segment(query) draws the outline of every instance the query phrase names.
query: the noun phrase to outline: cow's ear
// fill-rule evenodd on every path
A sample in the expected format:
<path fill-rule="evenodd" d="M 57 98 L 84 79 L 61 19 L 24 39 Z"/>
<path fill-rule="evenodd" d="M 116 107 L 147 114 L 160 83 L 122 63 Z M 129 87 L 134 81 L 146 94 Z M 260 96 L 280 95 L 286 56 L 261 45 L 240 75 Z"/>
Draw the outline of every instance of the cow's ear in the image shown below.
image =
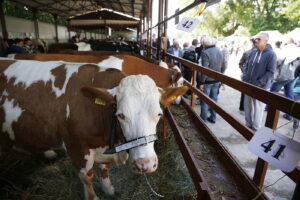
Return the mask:
<path fill-rule="evenodd" d="M 188 88 L 187 86 L 184 86 L 180 87 L 176 87 L 166 88 L 161 91 L 161 97 L 160 101 L 163 106 L 166 107 L 171 103 L 177 99 L 177 97 L 181 96 L 182 95 L 187 92 Z"/>
<path fill-rule="evenodd" d="M 106 106 L 107 105 L 112 105 L 116 104 L 115 98 L 114 97 L 108 90 L 103 88 L 89 87 L 82 87 L 81 90 L 82 94 L 86 97 L 88 98 L 93 102 L 98 105 Z"/>

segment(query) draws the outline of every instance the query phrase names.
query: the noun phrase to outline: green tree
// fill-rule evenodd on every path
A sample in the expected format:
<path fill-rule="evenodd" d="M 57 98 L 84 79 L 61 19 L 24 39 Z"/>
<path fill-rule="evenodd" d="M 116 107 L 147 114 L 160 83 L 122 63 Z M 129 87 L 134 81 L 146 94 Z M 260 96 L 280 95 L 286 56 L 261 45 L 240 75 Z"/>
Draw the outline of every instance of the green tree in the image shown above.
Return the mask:
<path fill-rule="evenodd" d="M 300 25 L 300 0 L 228 0 L 224 3 L 219 3 L 214 11 L 209 8 L 203 13 L 204 21 L 198 26 L 196 31 L 201 34 L 205 34 L 217 37 L 228 36 L 234 33 L 240 32 L 247 33 L 254 35 L 263 30 L 279 30 L 282 34 L 292 30 Z M 195 13 L 197 8 L 196 7 L 186 14 L 191 17 L 191 13 Z"/>
<path fill-rule="evenodd" d="M 293 22 L 298 22 L 298 24 L 296 25 L 300 26 L 300 1 L 298 0 L 290 0 L 286 7 L 284 8 L 282 12 L 285 16 L 287 18 L 290 20 L 295 21 Z"/>

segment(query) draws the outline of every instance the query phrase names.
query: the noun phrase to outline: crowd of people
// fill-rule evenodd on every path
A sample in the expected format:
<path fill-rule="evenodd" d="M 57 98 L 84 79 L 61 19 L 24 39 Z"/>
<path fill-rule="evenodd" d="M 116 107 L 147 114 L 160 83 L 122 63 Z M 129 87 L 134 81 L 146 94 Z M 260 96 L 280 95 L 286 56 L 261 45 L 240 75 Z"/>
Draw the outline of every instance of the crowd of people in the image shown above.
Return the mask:
<path fill-rule="evenodd" d="M 27 37 L 23 39 L 18 38 L 5 40 L 0 36 L 0 56 L 6 56 L 9 54 L 31 53 L 45 53 L 47 50 L 47 46 L 46 42 L 40 39 L 37 39 L 37 40 L 33 42 L 30 38 Z"/>
<path fill-rule="evenodd" d="M 283 88 L 285 96 L 296 101 L 300 101 L 300 48 L 291 38 L 284 42 L 278 41 L 272 47 L 268 42 L 270 36 L 266 33 L 260 33 L 257 37 L 249 40 L 251 47 L 242 54 L 239 64 L 242 73 L 241 80 L 266 90 L 277 93 Z M 225 42 L 218 42 L 217 39 L 207 36 L 202 36 L 199 42 L 196 38 L 192 42 L 190 47 L 188 42 L 183 44 L 183 48 L 181 48 L 178 42 L 174 39 L 173 44 L 166 52 L 198 64 L 202 66 L 221 73 L 224 73 L 227 68 L 230 53 Z M 262 125 L 263 113 L 268 110 L 268 106 L 252 97 L 247 95 L 242 94 L 239 108 L 245 115 L 245 125 L 256 132 Z M 198 72 L 196 80 L 197 84 L 197 88 L 201 90 L 217 103 L 221 82 Z M 216 123 L 216 114 L 214 110 L 209 108 L 205 102 L 197 100 L 197 103 L 201 105 L 201 111 L 200 116 L 204 122 Z M 181 65 L 177 60 L 173 62 L 181 68 L 184 77 L 187 81 L 191 82 L 193 74 L 192 69 L 187 66 Z M 288 120 L 293 120 L 293 127 L 295 131 L 299 126 L 299 120 L 293 118 L 287 113 L 282 116 Z M 184 96 L 189 97 L 190 91 Z M 172 61 L 169 58 L 168 62 Z"/>

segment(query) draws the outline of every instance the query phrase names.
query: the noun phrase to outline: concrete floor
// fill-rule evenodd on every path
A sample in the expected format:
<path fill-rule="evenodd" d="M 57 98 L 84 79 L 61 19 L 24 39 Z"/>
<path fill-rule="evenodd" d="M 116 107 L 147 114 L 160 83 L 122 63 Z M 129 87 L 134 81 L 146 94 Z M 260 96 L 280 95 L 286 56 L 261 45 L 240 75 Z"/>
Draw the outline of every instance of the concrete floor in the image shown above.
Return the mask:
<path fill-rule="evenodd" d="M 257 159 L 257 156 L 248 151 L 247 145 L 248 141 L 244 138 L 224 120 L 219 116 L 217 116 L 217 120 L 215 124 L 207 123 L 207 124 L 212 131 L 229 150 L 237 159 L 250 177 L 253 177 L 254 172 Z M 243 123 L 245 123 L 244 117 L 244 113 L 239 111 L 240 92 L 226 85 L 225 88 L 221 88 L 218 101 L 219 105 L 232 115 L 238 119 Z M 265 189 L 265 192 L 268 197 L 273 200 L 287 200 L 291 199 L 295 188 L 295 183 L 286 176 L 274 185 Z M 225 74 L 234 78 L 239 79 L 240 75 L 240 71 L 238 67 L 238 63 L 240 55 L 236 56 L 230 56 L 229 66 Z M 272 166 L 269 165 L 265 182 L 265 186 L 274 183 L 278 179 L 284 175 L 281 171 Z M 293 134 L 292 123 L 291 122 L 276 131 L 291 138 Z M 287 123 L 288 121 L 282 117 L 283 113 L 280 113 L 280 117 L 279 121 L 278 126 L 280 126 Z M 298 129 L 298 135 L 296 132 L 294 139 L 300 140 L 300 132 Z M 199 105 L 195 107 L 195 111 L 200 115 L 200 107 Z M 264 122 L 266 118 L 266 111 L 264 114 Z"/>

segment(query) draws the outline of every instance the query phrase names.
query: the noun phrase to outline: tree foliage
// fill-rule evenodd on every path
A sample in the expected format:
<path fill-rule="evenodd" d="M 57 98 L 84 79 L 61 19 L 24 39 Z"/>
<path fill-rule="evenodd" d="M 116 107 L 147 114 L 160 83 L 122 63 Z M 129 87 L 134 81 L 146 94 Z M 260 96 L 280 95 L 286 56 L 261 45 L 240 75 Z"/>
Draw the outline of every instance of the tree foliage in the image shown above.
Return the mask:
<path fill-rule="evenodd" d="M 29 8 L 20 4 L 15 3 L 10 1 L 4 1 L 4 14 L 8 16 L 18 17 L 21 18 L 31 20 L 33 19 L 33 13 L 32 8 Z M 37 17 L 38 21 L 54 24 L 54 18 L 52 14 L 45 12 L 41 11 L 37 11 Z M 59 25 L 66 25 L 66 19 L 58 16 L 57 20 Z"/>
<path fill-rule="evenodd" d="M 228 36 L 234 33 L 241 28 L 246 32 L 248 31 L 250 35 L 254 35 L 263 30 L 279 30 L 282 34 L 292 30 L 300 25 L 300 0 L 228 0 L 224 3 L 219 5 L 215 11 L 208 9 L 204 14 L 205 21 L 198 27 L 198 31 L 203 32 L 212 36 Z"/>

